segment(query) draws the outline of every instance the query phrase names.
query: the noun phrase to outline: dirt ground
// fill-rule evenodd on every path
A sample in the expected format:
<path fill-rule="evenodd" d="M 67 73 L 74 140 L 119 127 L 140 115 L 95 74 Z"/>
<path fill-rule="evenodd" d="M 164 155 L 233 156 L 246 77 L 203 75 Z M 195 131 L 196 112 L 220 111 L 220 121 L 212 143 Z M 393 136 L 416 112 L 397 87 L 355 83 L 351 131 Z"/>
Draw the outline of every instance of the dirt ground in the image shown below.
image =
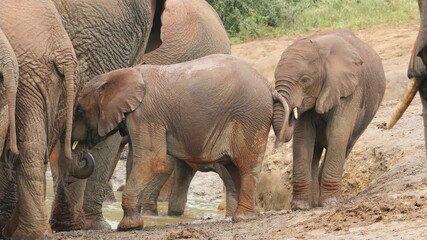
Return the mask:
<path fill-rule="evenodd" d="M 290 143 L 279 149 L 273 149 L 274 134 L 270 134 L 263 170 L 259 180 L 262 186 L 272 186 L 258 191 L 258 198 L 262 212 L 260 219 L 239 223 L 232 223 L 230 218 L 198 220 L 190 223 L 186 223 L 147 227 L 140 231 L 125 232 L 105 231 L 81 231 L 54 234 L 54 239 L 427 239 L 427 164 L 424 144 L 420 100 L 417 96 L 400 121 L 390 130 L 385 130 L 383 126 L 394 108 L 407 83 L 406 71 L 412 45 L 416 37 L 418 29 L 417 24 L 405 24 L 401 25 L 375 27 L 354 32 L 363 40 L 373 47 L 382 58 L 387 80 L 386 94 L 376 116 L 355 146 L 346 162 L 342 190 L 342 204 L 333 208 L 318 208 L 308 211 L 295 211 L 289 210 L 291 196 L 291 158 Z M 274 80 L 274 69 L 283 50 L 298 37 L 282 37 L 275 39 L 258 41 L 232 46 L 232 53 L 245 59 L 270 80 Z M 214 194 L 216 199 L 221 191 L 221 184 L 215 175 L 194 178 L 189 198 L 195 195 L 210 201 L 212 197 L 210 187 L 215 186 Z"/>

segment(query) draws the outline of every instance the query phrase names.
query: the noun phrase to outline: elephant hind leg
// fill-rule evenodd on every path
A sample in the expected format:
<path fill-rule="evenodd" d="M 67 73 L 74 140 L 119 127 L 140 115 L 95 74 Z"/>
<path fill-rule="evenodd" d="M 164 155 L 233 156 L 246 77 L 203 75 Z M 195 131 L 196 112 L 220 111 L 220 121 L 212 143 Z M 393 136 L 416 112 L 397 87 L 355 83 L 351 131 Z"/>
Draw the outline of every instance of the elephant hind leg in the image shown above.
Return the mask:
<path fill-rule="evenodd" d="M 230 167 L 226 168 L 234 179 L 237 174 L 240 176 L 239 181 L 234 180 L 235 186 L 238 192 L 238 203 L 237 208 L 232 217 L 232 221 L 239 221 L 252 219 L 256 219 L 259 214 L 255 203 L 257 183 L 257 179 L 261 169 L 262 161 L 264 156 L 267 140 L 269 128 L 267 129 L 261 129 L 255 134 L 253 142 L 248 142 L 247 139 L 241 141 L 237 135 L 237 139 L 231 139 L 236 144 L 231 148 L 236 150 L 230 155 L 233 156 L 232 161 L 237 169 L 235 171 L 231 171 Z"/>

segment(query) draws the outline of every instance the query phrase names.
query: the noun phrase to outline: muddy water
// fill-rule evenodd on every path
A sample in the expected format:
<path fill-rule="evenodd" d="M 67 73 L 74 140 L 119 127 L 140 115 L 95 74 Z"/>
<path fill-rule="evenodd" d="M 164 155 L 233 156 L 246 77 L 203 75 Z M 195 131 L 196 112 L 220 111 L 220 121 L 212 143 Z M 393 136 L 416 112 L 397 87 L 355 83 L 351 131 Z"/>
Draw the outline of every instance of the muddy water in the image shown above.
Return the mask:
<path fill-rule="evenodd" d="M 200 201 L 189 199 L 188 200 L 185 213 L 182 217 L 171 217 L 167 216 L 167 202 L 160 202 L 158 206 L 159 216 L 153 217 L 144 217 L 144 222 L 145 226 L 164 225 L 173 223 L 186 222 L 203 219 L 214 219 L 223 218 L 225 213 L 217 210 L 217 207 L 220 202 L 220 199 L 211 201 Z M 121 206 L 121 192 L 115 192 L 115 196 L 118 202 L 104 202 L 103 207 L 103 212 L 104 216 L 113 228 L 115 230 L 123 215 L 123 212 Z M 51 206 L 53 199 L 53 183 L 52 179 L 48 177 L 47 180 L 47 191 L 46 204 L 50 215 Z"/>

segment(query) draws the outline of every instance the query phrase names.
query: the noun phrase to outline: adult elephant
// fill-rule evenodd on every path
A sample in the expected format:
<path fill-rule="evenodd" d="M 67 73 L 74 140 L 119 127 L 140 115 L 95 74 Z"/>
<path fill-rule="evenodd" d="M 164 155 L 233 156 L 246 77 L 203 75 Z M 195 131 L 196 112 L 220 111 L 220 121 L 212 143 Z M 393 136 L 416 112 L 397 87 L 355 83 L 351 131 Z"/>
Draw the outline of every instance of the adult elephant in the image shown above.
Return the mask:
<path fill-rule="evenodd" d="M 76 56 L 70 40 L 61 22 L 61 18 L 52 2 L 48 0 L 33 1 L 25 0 L 2 0 L 0 4 L 0 27 L 9 40 L 19 64 L 19 82 L 16 99 L 16 124 L 17 144 L 20 156 L 9 158 L 7 153 L 2 155 L 3 164 L 15 167 L 13 175 L 0 183 L 2 205 L 15 206 L 13 212 L 6 223 L 2 221 L 1 225 L 5 224 L 3 232 L 5 237 L 22 239 L 47 237 L 52 233 L 48 220 L 44 199 L 45 187 L 45 169 L 46 157 L 60 137 L 65 142 L 64 155 L 67 159 L 71 159 L 71 147 L 70 141 L 74 103 L 77 89 L 80 84 L 78 76 L 78 66 Z M 65 136 L 61 134 L 65 126 L 66 131 Z M 17 152 L 12 145 L 11 152 Z M 70 165 L 70 160 L 63 162 Z"/>
<path fill-rule="evenodd" d="M 144 65 L 118 70 L 101 75 L 91 80 L 85 87 L 78 101 L 72 139 L 81 141 L 80 149 L 91 148 L 106 136 L 115 132 L 126 130 L 129 134 L 130 151 L 129 156 L 133 163 L 122 197 L 122 205 L 124 216 L 117 229 L 125 231 L 143 228 L 143 220 L 140 214 L 141 206 L 139 199 L 143 191 L 150 187 L 153 182 L 163 181 L 173 169 L 172 161 L 184 161 L 195 169 L 200 169 L 213 164 L 222 164 L 231 175 L 238 193 L 238 206 L 232 217 L 234 221 L 253 219 L 258 216 L 255 203 L 256 182 L 264 154 L 271 123 L 273 98 L 272 90 L 265 79 L 245 62 L 229 55 L 215 54 L 187 62 L 170 65 Z"/>
<path fill-rule="evenodd" d="M 350 30 L 340 30 L 323 33 L 298 40 L 284 51 L 275 71 L 275 87 L 281 96 L 280 101 L 274 104 L 273 128 L 278 139 L 285 142 L 293 139 L 293 191 L 292 208 L 297 209 L 307 209 L 317 206 L 335 205 L 338 201 L 343 168 L 345 160 L 357 140 L 366 128 L 374 116 L 380 104 L 385 91 L 385 77 L 380 57 L 374 50 L 354 35 Z M 324 160 L 319 168 L 319 163 L 324 149 L 326 150 Z"/>
<path fill-rule="evenodd" d="M 75 0 L 71 1 L 65 0 L 53 0 L 62 18 L 63 23 L 75 49 L 80 68 L 81 85 L 84 86 L 89 79 L 105 72 L 133 65 L 141 61 L 144 54 L 150 33 L 156 7 L 162 8 L 163 2 L 152 0 Z M 86 180 L 80 180 L 73 178 L 69 178 L 63 181 L 59 178 L 52 210 L 50 222 L 52 227 L 55 231 L 80 229 L 84 229 L 85 221 L 83 206 L 83 198 L 86 184 Z M 98 152 L 104 153 L 104 150 L 94 150 L 93 155 L 98 162 L 102 162 L 102 156 Z M 111 145 L 103 143 L 96 146 L 100 149 L 110 149 Z M 111 154 L 110 150 L 105 152 Z M 114 150 L 114 155 L 118 150 Z M 62 169 L 60 166 L 60 174 Z"/>
<path fill-rule="evenodd" d="M 406 89 L 404 95 L 399 104 L 387 123 L 387 128 L 392 128 L 403 114 L 415 96 L 419 91 L 423 108 L 424 131 L 426 148 L 427 146 L 427 83 L 426 79 L 427 73 L 426 74 L 427 58 L 427 1 L 423 0 L 418 0 L 418 3 L 420 15 L 420 27 L 418 35 L 412 50 L 412 52 L 408 68 L 408 77 L 410 80 Z"/>
<path fill-rule="evenodd" d="M 171 64 L 190 60 L 216 53 L 230 54 L 230 43 L 222 23 L 217 14 L 205 0 L 167 0 L 163 5 L 157 3 L 151 32 L 146 51 L 139 62 L 149 64 Z M 108 187 L 107 183 L 117 165 L 120 142 L 122 141 L 121 150 L 124 146 L 121 135 L 117 133 L 95 147 L 90 151 L 97 161 L 94 173 L 88 179 L 86 183 L 75 188 L 73 203 L 77 205 L 83 204 L 83 208 L 85 216 L 85 229 L 109 229 L 110 225 L 105 220 L 102 213 L 102 205 L 105 195 L 105 191 Z M 179 201 L 170 201 L 170 210 L 176 214 L 183 212 L 186 200 L 186 191 L 193 175 L 184 174 L 186 178 L 182 193 L 177 197 Z M 157 195 L 146 192 L 142 198 L 146 212 L 157 213 L 156 205 Z M 66 224 L 68 217 L 63 217 L 63 225 L 54 228 L 58 230 L 69 230 L 76 228 Z M 155 192 L 160 190 L 161 185 L 157 184 L 152 190 Z M 77 215 L 76 213 L 61 211 L 61 214 Z M 233 209 L 236 204 L 229 204 L 229 209 Z M 58 222 L 58 216 L 52 216 L 56 222 Z M 186 174 L 188 169 L 182 168 Z M 236 195 L 230 192 L 230 196 Z M 85 200 L 81 200 L 83 194 Z M 64 205 L 63 209 L 69 207 Z"/>

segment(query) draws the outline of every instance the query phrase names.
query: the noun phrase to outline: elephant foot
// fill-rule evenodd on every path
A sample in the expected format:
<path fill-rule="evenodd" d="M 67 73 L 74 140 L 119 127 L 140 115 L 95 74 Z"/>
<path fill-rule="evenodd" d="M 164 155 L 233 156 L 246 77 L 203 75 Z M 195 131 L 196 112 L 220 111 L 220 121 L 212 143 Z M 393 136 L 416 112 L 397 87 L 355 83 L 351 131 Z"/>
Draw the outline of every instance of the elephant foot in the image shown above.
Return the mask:
<path fill-rule="evenodd" d="M 120 222 L 117 228 L 118 231 L 125 231 L 140 230 L 143 228 L 144 222 L 142 217 L 137 210 L 124 210 L 124 216 L 122 220 Z"/>
<path fill-rule="evenodd" d="M 85 226 L 85 230 L 110 230 L 111 228 L 110 224 L 102 217 L 104 216 L 92 216 L 90 217 L 86 216 Z"/>
<path fill-rule="evenodd" d="M 6 239 L 51 239 L 52 237 L 52 231 L 49 225 L 47 224 L 44 226 L 38 226 L 38 227 L 34 229 L 22 228 L 20 224 L 13 226 L 13 227 L 8 224 L 7 224 L 3 230 L 3 234 Z M 11 230 L 15 230 L 12 233 Z"/>
<path fill-rule="evenodd" d="M 76 230 L 80 230 L 84 229 L 85 225 L 85 219 L 83 215 L 84 214 L 78 214 L 80 215 L 76 218 L 72 220 L 70 218 L 72 217 L 68 216 L 63 218 L 59 218 L 58 216 L 52 215 L 52 219 L 51 217 L 50 222 L 51 227 L 55 232 L 68 231 Z"/>
<path fill-rule="evenodd" d="M 339 202 L 337 198 L 334 196 L 330 197 L 322 198 L 320 200 L 320 206 L 323 207 L 333 207 L 337 206 Z"/>
<path fill-rule="evenodd" d="M 294 210 L 308 210 L 312 208 L 313 206 L 308 202 L 310 201 L 302 200 L 292 200 L 291 204 L 291 208 Z"/>
<path fill-rule="evenodd" d="M 149 209 L 145 210 L 145 208 L 142 213 L 143 216 L 158 216 L 158 214 L 157 210 Z"/>
<path fill-rule="evenodd" d="M 259 217 L 259 213 L 257 211 L 253 210 L 241 211 L 237 210 L 233 215 L 232 217 L 232 221 L 235 222 L 239 222 L 244 221 L 257 219 Z"/>
<path fill-rule="evenodd" d="M 182 211 L 168 211 L 168 216 L 172 216 L 177 217 L 182 216 L 184 212 Z"/>

